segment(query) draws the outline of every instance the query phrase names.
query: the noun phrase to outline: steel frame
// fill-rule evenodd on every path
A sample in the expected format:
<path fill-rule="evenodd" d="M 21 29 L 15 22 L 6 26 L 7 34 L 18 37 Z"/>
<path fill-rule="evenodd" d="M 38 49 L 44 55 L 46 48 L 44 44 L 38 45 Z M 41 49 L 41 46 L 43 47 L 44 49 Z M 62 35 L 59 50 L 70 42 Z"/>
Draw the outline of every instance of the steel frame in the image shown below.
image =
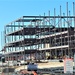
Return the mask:
<path fill-rule="evenodd" d="M 4 32 L 5 36 L 5 40 L 4 53 L 7 59 L 5 60 L 12 60 L 9 55 L 11 51 L 12 57 L 13 57 L 14 52 L 16 53 L 17 55 L 15 58 L 16 61 L 17 59 L 17 58 L 23 55 L 26 55 L 26 51 L 31 50 L 35 50 L 33 53 L 33 51 L 31 52 L 29 51 L 30 56 L 35 56 L 36 61 L 37 59 L 37 58 L 41 60 L 42 59 L 47 60 L 50 57 L 51 60 L 52 56 L 58 59 L 58 57 L 60 54 L 62 58 L 67 55 L 71 57 L 72 56 L 74 55 L 75 47 L 74 48 L 75 42 L 75 13 L 74 9 L 75 10 L 74 6 L 75 8 L 75 3 L 73 2 L 73 16 L 70 15 L 70 11 L 68 11 L 68 1 L 67 4 L 67 14 L 66 16 L 64 12 L 62 15 L 61 5 L 60 8 L 60 15 L 56 15 L 56 11 L 54 7 L 54 16 L 52 16 L 51 17 L 50 12 L 49 10 L 48 15 L 47 17 L 44 12 L 44 15 L 45 16 L 38 15 L 40 16 L 23 16 L 20 18 L 6 25 L 4 29 L 5 33 Z M 30 41 L 32 42 L 27 42 L 31 39 L 35 39 L 37 40 L 33 43 L 32 44 L 33 40 Z M 24 56 L 24 60 L 26 60 L 26 56 Z M 18 41 L 16 40 L 20 41 L 16 44 L 14 44 Z M 50 35 L 52 37 L 46 37 Z M 30 31 L 32 27 L 32 29 L 34 30 Z M 25 33 L 28 33 L 28 35 L 26 34 L 25 36 Z M 67 47 L 62 47 L 65 46 L 68 45 Z M 38 54 L 37 55 L 37 57 L 34 55 Z M 25 30 L 26 28 L 27 30 L 27 31 Z M 67 32 L 67 33 L 64 32 L 68 31 Z M 16 51 L 19 50 L 19 52 Z M 54 36 L 51 35 L 53 34 Z M 24 40 L 27 39 L 29 40 Z M 20 51 L 23 50 L 25 51 Z M 17 32 L 17 36 L 16 34 Z M 14 51 L 13 53 L 13 49 Z M 60 35 L 57 35 L 58 34 Z M 48 53 L 50 54 L 47 54 Z M 47 57 L 48 55 L 48 58 Z M 32 57 L 31 58 L 32 60 Z"/>

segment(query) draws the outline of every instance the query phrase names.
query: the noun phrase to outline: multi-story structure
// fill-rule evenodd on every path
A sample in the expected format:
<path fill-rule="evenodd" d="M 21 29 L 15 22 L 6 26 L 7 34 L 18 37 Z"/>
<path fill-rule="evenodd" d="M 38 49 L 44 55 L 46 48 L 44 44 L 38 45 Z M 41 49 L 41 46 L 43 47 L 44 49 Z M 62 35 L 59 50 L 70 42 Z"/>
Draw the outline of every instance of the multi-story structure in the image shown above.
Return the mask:
<path fill-rule="evenodd" d="M 56 16 L 55 12 L 55 8 L 54 11 L 54 16 L 50 16 L 50 12 L 49 11 L 49 16 L 46 16 L 44 13 L 44 16 L 23 16 L 20 18 L 10 23 L 5 26 L 5 40 L 4 53 L 6 60 L 11 60 L 15 59 L 13 60 L 24 59 L 24 60 L 31 59 L 44 59 L 57 58 L 62 57 L 62 58 L 67 55 L 69 56 L 73 56 L 74 55 L 75 47 L 75 16 L 71 16 L 69 11 L 69 15 L 68 13 L 68 7 L 67 8 L 67 15 L 64 14 L 64 12 L 62 16 L 61 11 L 61 5 L 60 8 L 60 15 L 58 16 Z M 73 4 L 73 10 L 74 8 L 74 2 Z M 68 2 L 67 5 L 68 6 Z M 73 11 L 74 13 L 74 10 Z"/>

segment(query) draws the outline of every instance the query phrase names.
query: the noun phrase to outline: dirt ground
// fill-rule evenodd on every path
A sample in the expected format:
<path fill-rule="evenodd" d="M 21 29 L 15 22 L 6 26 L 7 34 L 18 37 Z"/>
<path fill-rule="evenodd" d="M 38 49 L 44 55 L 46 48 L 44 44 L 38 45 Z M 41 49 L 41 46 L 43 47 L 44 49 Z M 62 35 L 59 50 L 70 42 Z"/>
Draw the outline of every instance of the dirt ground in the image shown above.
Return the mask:
<path fill-rule="evenodd" d="M 62 62 L 50 62 L 46 63 L 37 63 L 38 65 L 39 70 L 40 69 L 45 68 L 58 67 L 64 66 L 64 63 Z M 22 69 L 27 69 L 27 65 L 23 65 L 25 66 L 21 66 L 17 68 L 16 67 L 16 71 L 18 71 Z"/>

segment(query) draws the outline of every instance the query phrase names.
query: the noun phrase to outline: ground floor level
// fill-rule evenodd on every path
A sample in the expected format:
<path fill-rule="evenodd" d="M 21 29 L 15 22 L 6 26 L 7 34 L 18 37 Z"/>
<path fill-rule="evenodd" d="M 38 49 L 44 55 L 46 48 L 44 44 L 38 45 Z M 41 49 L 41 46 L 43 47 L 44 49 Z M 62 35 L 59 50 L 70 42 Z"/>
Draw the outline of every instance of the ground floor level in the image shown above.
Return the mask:
<path fill-rule="evenodd" d="M 8 54 L 5 54 L 5 59 L 6 61 L 11 60 L 18 60 L 16 61 L 21 60 L 45 60 L 54 59 L 58 59 L 62 58 L 62 59 L 66 57 L 67 56 L 73 57 L 74 55 L 75 50 L 73 49 L 68 49 L 70 50 L 66 49 L 54 49 L 50 50 L 40 50 L 32 52 L 26 53 L 25 51 L 12 53 Z"/>

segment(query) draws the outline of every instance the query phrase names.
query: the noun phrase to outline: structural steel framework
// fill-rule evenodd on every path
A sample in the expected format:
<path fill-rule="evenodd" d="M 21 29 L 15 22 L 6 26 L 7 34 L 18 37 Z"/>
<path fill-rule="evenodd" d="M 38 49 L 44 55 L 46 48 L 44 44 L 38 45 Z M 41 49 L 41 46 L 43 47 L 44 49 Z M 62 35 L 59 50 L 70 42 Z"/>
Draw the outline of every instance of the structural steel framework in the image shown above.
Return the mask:
<path fill-rule="evenodd" d="M 6 25 L 4 30 L 5 38 L 5 42 L 4 51 L 3 51 L 6 58 L 6 60 L 15 60 L 22 59 L 26 60 L 28 59 L 32 59 L 39 60 L 37 59 L 43 60 L 44 58 L 44 60 L 56 58 L 57 59 L 65 57 L 66 55 L 70 56 L 70 57 L 74 55 L 75 47 L 75 10 L 74 6 L 75 8 L 75 4 L 73 1 L 73 14 L 71 17 L 70 12 L 69 10 L 68 12 L 68 1 L 67 4 L 67 14 L 66 16 L 64 12 L 62 15 L 61 9 L 61 5 L 60 8 L 60 15 L 56 15 L 56 11 L 54 7 L 54 16 L 51 16 L 50 14 L 50 10 L 48 15 L 47 17 L 44 12 L 44 15 L 45 16 L 23 16 L 20 18 Z"/>

